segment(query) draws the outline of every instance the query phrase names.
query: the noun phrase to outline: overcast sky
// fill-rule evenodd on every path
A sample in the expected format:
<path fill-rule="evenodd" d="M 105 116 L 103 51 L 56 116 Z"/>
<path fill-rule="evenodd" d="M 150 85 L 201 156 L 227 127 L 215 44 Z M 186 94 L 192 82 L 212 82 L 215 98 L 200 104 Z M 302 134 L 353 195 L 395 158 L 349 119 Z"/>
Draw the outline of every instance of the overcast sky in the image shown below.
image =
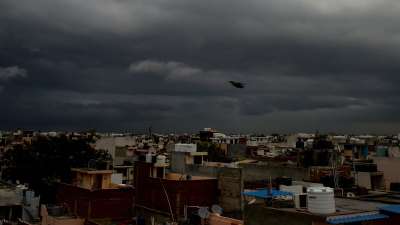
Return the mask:
<path fill-rule="evenodd" d="M 204 0 L 0 0 L 0 129 L 21 128 L 48 130 L 77 130 L 93 128 L 103 131 L 120 130 L 141 130 L 151 125 L 155 131 L 172 132 L 196 131 L 204 127 L 213 127 L 226 132 L 275 132 L 322 131 L 366 133 L 400 133 L 400 1 L 393 0 Z M 229 80 L 241 81 L 247 85 L 244 89 L 237 89 L 229 84 Z"/>

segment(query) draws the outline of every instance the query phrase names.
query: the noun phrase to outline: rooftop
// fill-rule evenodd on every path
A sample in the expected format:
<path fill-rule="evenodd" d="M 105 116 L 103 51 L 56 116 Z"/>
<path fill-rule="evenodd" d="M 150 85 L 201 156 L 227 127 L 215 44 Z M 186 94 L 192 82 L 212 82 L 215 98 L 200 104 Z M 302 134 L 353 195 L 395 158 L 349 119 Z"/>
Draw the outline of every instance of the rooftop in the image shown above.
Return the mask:
<path fill-rule="evenodd" d="M 184 180 L 188 180 L 186 174 L 174 173 L 169 173 L 165 175 L 165 180 L 177 180 L 175 181 Z M 212 177 L 198 176 L 190 176 L 190 180 L 214 180 L 217 179 Z"/>
<path fill-rule="evenodd" d="M 13 206 L 20 205 L 21 203 L 20 199 L 18 196 L 15 186 L 2 182 L 0 182 L 0 206 Z"/>
<path fill-rule="evenodd" d="M 332 224 L 341 224 L 354 223 L 368 221 L 372 221 L 381 220 L 389 218 L 389 216 L 375 212 L 371 212 L 367 213 L 361 213 L 346 215 L 337 216 L 329 217 L 327 219 L 327 223 Z"/>
<path fill-rule="evenodd" d="M 266 203 L 256 203 L 263 207 L 274 210 L 286 212 L 291 213 L 295 213 L 312 216 L 321 217 L 335 216 L 344 215 L 367 213 L 378 212 L 381 207 L 387 206 L 386 204 L 375 202 L 364 201 L 342 198 L 335 198 L 336 212 L 332 214 L 326 215 L 319 215 L 308 212 L 306 208 L 296 209 L 298 208 L 279 208 L 269 207 L 264 204 Z M 265 194 L 259 192 L 259 194 L 265 198 Z M 257 197 L 257 194 L 254 194 L 253 197 Z M 400 206 L 399 209 L 400 211 Z"/>
<path fill-rule="evenodd" d="M 100 170 L 89 168 L 72 168 L 71 171 L 76 172 L 90 174 L 111 174 L 114 172 L 111 170 Z"/>
<path fill-rule="evenodd" d="M 336 207 L 338 211 L 353 211 L 351 212 L 359 211 L 357 212 L 366 211 L 372 211 L 377 210 L 381 207 L 385 206 L 387 204 L 377 202 L 365 201 L 358 200 L 346 198 L 335 198 Z"/>
<path fill-rule="evenodd" d="M 260 190 L 249 191 L 245 191 L 244 194 L 245 196 L 261 198 L 266 198 L 282 196 L 291 196 L 294 195 L 290 192 L 282 191 L 273 189 L 271 190 L 271 194 L 268 194 L 266 189 L 258 189 Z"/>

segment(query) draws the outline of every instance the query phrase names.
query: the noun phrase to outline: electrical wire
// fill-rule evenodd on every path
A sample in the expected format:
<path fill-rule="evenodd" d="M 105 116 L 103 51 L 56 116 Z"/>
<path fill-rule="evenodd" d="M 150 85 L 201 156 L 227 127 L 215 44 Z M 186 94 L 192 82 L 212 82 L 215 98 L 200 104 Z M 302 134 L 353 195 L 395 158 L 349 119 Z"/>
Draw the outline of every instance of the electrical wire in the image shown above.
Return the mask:
<path fill-rule="evenodd" d="M 172 222 L 175 222 L 175 220 L 172 208 L 168 194 L 163 183 L 161 178 L 159 178 L 160 183 L 163 189 L 163 191 L 166 197 L 168 204 L 172 220 Z"/>

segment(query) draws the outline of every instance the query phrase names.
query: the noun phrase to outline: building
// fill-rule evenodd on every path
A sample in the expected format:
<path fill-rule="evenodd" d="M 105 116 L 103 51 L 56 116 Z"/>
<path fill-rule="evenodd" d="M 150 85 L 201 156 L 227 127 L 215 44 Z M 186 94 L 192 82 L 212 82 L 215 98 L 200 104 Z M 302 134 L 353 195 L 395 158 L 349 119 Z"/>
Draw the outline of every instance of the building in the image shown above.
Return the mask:
<path fill-rule="evenodd" d="M 85 219 L 76 217 L 76 216 L 68 214 L 71 212 L 67 212 L 62 206 L 53 206 L 49 207 L 45 205 L 42 205 L 41 208 L 40 213 L 42 218 L 41 223 L 41 225 L 84 225 L 85 223 Z"/>
<path fill-rule="evenodd" d="M 293 200 L 283 197 L 291 194 L 280 191 L 272 190 L 270 195 L 266 190 L 258 190 L 245 193 L 247 199 L 244 211 L 244 224 L 249 225 L 274 224 L 309 225 L 350 224 L 369 225 L 384 225 L 399 224 L 400 215 L 400 209 L 399 205 L 389 205 L 374 201 L 362 201 L 354 199 L 344 198 L 334 198 L 332 192 L 330 201 L 327 194 L 314 196 L 308 196 L 305 204 L 287 203 Z M 320 199 L 314 201 L 315 197 Z M 326 189 L 324 187 L 316 189 Z"/>
<path fill-rule="evenodd" d="M 155 163 L 137 162 L 135 165 L 135 178 L 136 200 L 136 210 L 137 216 L 141 216 L 145 217 L 147 221 L 153 218 L 158 222 L 173 221 L 184 218 L 189 212 L 193 206 L 198 207 L 200 206 L 209 207 L 217 202 L 218 185 L 217 178 L 197 176 L 189 176 L 185 174 L 173 173 L 165 173 L 166 165 Z"/>
<path fill-rule="evenodd" d="M 28 222 L 35 222 L 39 221 L 39 208 L 40 196 L 37 196 L 34 191 L 23 185 L 13 185 L 5 183 L 0 182 L 0 219 L 3 219 L 11 221 L 17 221 L 17 219 L 21 219 Z"/>
<path fill-rule="evenodd" d="M 137 138 L 134 136 L 104 136 L 97 140 L 94 146 L 96 150 L 106 150 L 112 157 L 113 161 L 112 166 L 114 167 L 115 166 L 124 165 L 128 162 L 129 163 L 131 163 L 133 159 L 133 152 L 134 148 L 137 144 Z"/>
<path fill-rule="evenodd" d="M 208 152 L 201 152 L 197 151 L 197 145 L 195 144 L 175 144 L 174 148 L 173 149 L 170 153 L 171 159 L 171 171 L 175 172 L 184 173 L 186 169 L 186 165 L 203 165 L 203 164 L 205 160 L 204 159 L 208 154 Z"/>
<path fill-rule="evenodd" d="M 72 170 L 75 173 L 72 184 L 59 183 L 56 198 L 57 203 L 61 205 L 66 205 L 73 214 L 83 218 L 130 218 L 133 216 L 135 189 L 128 185 L 118 185 L 111 182 L 112 171 L 108 170 L 75 169 L 74 169 Z"/>
<path fill-rule="evenodd" d="M 78 187 L 91 190 L 106 189 L 112 188 L 113 186 L 111 182 L 111 176 L 113 172 L 112 170 L 95 170 L 82 168 L 74 168 L 70 170 L 74 173 L 75 173 L 72 184 Z"/>
<path fill-rule="evenodd" d="M 22 217 L 22 199 L 19 197 L 15 187 L 11 185 L 4 183 L 0 182 L 0 220 L 14 221 L 18 220 L 17 219 Z"/>

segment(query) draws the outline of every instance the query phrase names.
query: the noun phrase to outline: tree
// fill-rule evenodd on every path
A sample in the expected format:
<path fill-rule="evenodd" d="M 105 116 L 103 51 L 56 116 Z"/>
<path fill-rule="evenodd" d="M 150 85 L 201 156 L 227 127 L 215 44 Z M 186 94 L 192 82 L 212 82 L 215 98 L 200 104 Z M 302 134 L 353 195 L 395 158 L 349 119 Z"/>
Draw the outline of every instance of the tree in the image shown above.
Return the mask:
<path fill-rule="evenodd" d="M 54 197 L 51 192 L 54 191 L 54 186 L 56 182 L 71 182 L 71 168 L 88 167 L 89 160 L 107 161 L 111 160 L 111 156 L 105 151 L 97 151 L 90 146 L 91 140 L 84 138 L 76 139 L 72 139 L 66 136 L 56 137 L 44 137 L 40 136 L 29 145 L 25 146 L 18 146 L 6 152 L 0 161 L 5 168 L 2 174 L 4 180 L 10 180 L 14 182 L 18 181 L 29 184 L 30 187 L 42 196 L 43 201 L 51 202 Z"/>
<path fill-rule="evenodd" d="M 223 152 L 215 143 L 205 142 L 199 142 L 197 146 L 199 152 L 208 152 L 208 160 L 210 161 L 217 162 L 221 162 L 228 163 L 232 162 L 232 159 L 228 158 Z"/>

